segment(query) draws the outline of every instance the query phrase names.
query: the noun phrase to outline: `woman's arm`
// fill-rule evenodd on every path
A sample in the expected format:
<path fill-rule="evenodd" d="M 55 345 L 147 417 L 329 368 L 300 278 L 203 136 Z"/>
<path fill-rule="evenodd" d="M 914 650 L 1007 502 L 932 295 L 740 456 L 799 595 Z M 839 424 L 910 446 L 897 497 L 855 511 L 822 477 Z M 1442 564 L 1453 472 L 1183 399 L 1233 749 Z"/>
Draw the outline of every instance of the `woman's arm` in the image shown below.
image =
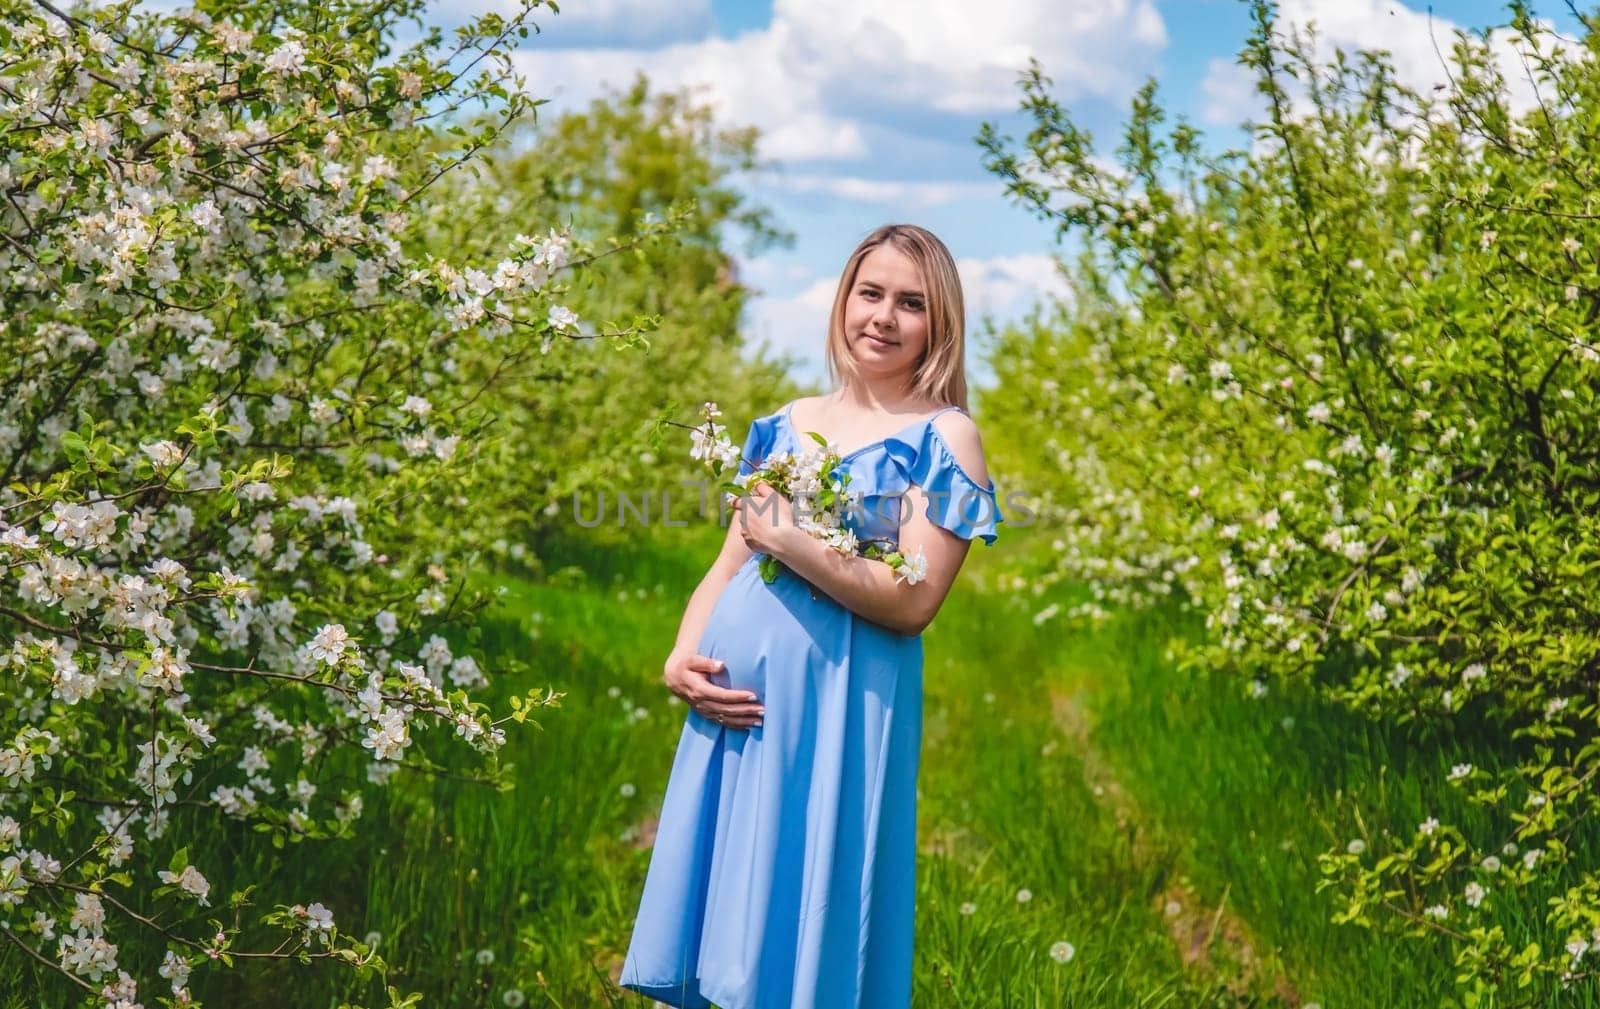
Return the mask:
<path fill-rule="evenodd" d="M 708 676 L 725 671 L 724 663 L 698 654 L 698 647 L 718 598 L 740 566 L 752 555 L 736 523 L 730 523 L 728 534 L 717 557 L 690 597 L 681 620 L 675 644 L 664 665 L 662 679 L 672 692 L 701 714 L 731 728 L 749 728 L 760 724 L 763 711 L 756 695 L 748 691 L 727 689 L 712 683 Z"/>
<path fill-rule="evenodd" d="M 942 605 L 972 544 L 929 521 L 925 515 L 926 499 L 915 486 L 906 493 L 902 506 L 916 515 L 901 526 L 899 541 L 902 554 L 908 556 L 923 548 L 928 562 L 926 578 L 914 585 L 897 581 L 897 572 L 883 561 L 839 553 L 814 537 L 797 529 L 775 556 L 795 572 L 849 610 L 870 621 L 911 637 L 924 631 Z"/>
<path fill-rule="evenodd" d="M 741 525 L 755 528 L 743 538 L 751 548 L 768 552 L 833 599 L 864 618 L 909 636 L 921 633 L 937 614 L 970 550 L 970 542 L 933 523 L 927 516 L 927 499 L 919 487 L 911 486 L 903 500 L 898 549 L 907 557 L 922 549 L 928 560 L 927 577 L 916 585 L 897 582 L 895 570 L 878 560 L 840 554 L 798 527 L 786 505 L 765 500 L 774 493 L 764 483 L 750 495 L 748 510 L 741 506 Z M 980 484 L 988 484 L 988 475 L 977 427 L 966 415 L 952 411 L 934 420 L 957 460 Z"/>

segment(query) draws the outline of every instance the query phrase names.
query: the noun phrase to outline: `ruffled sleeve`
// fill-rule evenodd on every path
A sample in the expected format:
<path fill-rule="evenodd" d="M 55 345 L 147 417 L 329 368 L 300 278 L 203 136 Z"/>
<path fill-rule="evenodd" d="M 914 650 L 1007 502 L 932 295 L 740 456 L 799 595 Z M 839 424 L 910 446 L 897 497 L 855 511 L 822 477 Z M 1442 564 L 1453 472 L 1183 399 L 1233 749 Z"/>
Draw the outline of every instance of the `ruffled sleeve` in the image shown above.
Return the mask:
<path fill-rule="evenodd" d="M 888 440 L 885 458 L 894 472 L 879 474 L 887 492 L 902 492 L 911 484 L 918 486 L 927 498 L 926 514 L 930 521 L 965 539 L 982 537 L 986 545 L 992 545 L 998 537 L 997 527 L 1006 521 L 998 509 L 993 480 L 981 487 L 960 465 L 944 439 L 931 422 L 921 426 L 920 438 Z"/>
<path fill-rule="evenodd" d="M 774 414 L 758 418 L 752 422 L 743 448 L 737 476 L 741 478 L 749 476 L 756 468 L 760 468 L 774 445 L 778 415 Z"/>

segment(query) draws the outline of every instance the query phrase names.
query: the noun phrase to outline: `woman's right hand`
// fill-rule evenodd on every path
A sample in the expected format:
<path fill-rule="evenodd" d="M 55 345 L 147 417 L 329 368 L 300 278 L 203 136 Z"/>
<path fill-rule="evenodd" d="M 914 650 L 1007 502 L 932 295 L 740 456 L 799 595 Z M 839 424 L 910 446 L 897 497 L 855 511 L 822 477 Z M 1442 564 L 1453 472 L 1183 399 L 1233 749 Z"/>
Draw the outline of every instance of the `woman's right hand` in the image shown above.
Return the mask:
<path fill-rule="evenodd" d="M 748 729 L 760 725 L 764 709 L 753 692 L 720 687 L 709 680 L 710 675 L 727 671 L 724 662 L 697 654 L 673 652 L 665 664 L 663 680 L 670 690 L 703 716 L 729 728 Z"/>

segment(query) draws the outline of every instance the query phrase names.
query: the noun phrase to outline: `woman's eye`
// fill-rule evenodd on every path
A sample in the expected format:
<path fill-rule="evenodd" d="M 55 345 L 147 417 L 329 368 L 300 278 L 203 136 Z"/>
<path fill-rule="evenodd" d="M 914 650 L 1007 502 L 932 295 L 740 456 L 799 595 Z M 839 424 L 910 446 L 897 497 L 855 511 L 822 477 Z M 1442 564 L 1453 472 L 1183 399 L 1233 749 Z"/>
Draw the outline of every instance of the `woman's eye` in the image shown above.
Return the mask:
<path fill-rule="evenodd" d="M 903 303 L 907 308 L 914 311 L 918 311 L 922 310 L 923 304 L 919 301 L 912 300 Z"/>

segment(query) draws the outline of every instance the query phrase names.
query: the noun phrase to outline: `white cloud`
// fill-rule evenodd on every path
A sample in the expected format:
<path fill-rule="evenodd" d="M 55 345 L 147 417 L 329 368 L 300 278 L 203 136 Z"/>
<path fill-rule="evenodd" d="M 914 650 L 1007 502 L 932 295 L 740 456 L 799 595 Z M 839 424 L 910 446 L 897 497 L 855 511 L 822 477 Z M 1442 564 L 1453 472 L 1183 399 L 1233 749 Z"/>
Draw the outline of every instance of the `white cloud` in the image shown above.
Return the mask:
<path fill-rule="evenodd" d="M 730 39 L 709 37 L 659 48 L 549 49 L 530 43 L 516 57 L 534 95 L 557 98 L 557 108 L 577 106 L 594 94 L 602 82 L 622 87 L 641 69 L 662 88 L 702 85 L 725 123 L 760 127 L 764 155 L 785 160 L 858 158 L 870 154 L 889 161 L 901 152 L 868 149 L 866 123 L 891 121 L 895 113 L 969 115 L 1013 110 L 1017 101 L 1016 73 L 1035 55 L 1069 98 L 1085 94 L 1120 97 L 1131 91 L 1166 42 L 1165 26 L 1152 0 L 1105 0 L 1099 3 L 1062 5 L 1038 0 L 1006 0 L 974 16 L 969 0 L 775 0 L 771 24 Z M 558 17 L 550 37 L 560 38 Z"/>
<path fill-rule="evenodd" d="M 814 277 L 814 270 L 789 256 L 768 254 L 738 260 L 738 279 L 742 284 L 763 293 L 776 288 L 792 289 L 797 285 L 808 282 Z"/>
<path fill-rule="evenodd" d="M 1426 97 L 1434 94 L 1436 85 L 1447 85 L 1456 71 L 1450 56 L 1460 24 L 1389 0 L 1280 0 L 1278 33 L 1287 35 L 1288 25 L 1315 26 L 1318 59 L 1331 60 L 1335 48 L 1351 53 L 1360 50 L 1384 50 L 1389 53 L 1397 80 Z M 1201 88 L 1206 98 L 1201 114 L 1205 123 L 1235 125 L 1247 116 L 1258 120 L 1263 109 L 1261 97 L 1253 92 L 1254 72 L 1229 60 L 1212 59 Z M 1537 100 L 1510 33 L 1501 29 L 1491 35 L 1490 51 L 1507 82 L 1512 107 L 1519 111 L 1533 108 Z M 1295 109 L 1302 111 L 1309 106 L 1303 96 L 1295 93 Z"/>
<path fill-rule="evenodd" d="M 773 353 L 790 355 L 800 362 L 794 373 L 797 378 L 820 380 L 826 376 L 824 347 L 826 342 L 828 319 L 838 283 L 837 277 L 824 277 L 787 296 L 762 296 L 753 300 L 747 335 L 752 346 L 764 345 Z"/>
<path fill-rule="evenodd" d="M 965 0 L 775 0 L 773 21 L 790 29 L 796 49 L 804 53 L 811 69 L 830 89 L 866 101 L 885 101 L 961 113 L 1009 110 L 1017 104 L 1016 77 L 1032 56 L 1040 59 L 1053 79 L 1071 94 L 1119 95 L 1136 86 L 1138 73 L 1167 42 L 1164 23 L 1151 0 L 1102 0 L 1096 3 L 1003 2 L 986 4 L 979 13 Z"/>
<path fill-rule="evenodd" d="M 963 292 L 966 303 L 969 332 L 976 330 L 984 317 L 990 316 L 1000 323 L 1021 318 L 1037 303 L 1068 296 L 1068 288 L 1053 256 L 1039 254 L 1018 254 L 988 258 L 958 258 L 957 267 L 962 279 Z"/>
<path fill-rule="evenodd" d="M 1200 114 L 1203 123 L 1234 126 L 1247 119 L 1255 118 L 1261 107 L 1261 96 L 1255 92 L 1255 77 L 1253 71 L 1231 59 L 1210 59 L 1201 87 L 1203 98 Z"/>
<path fill-rule="evenodd" d="M 788 67 L 781 37 L 771 32 L 750 32 L 733 39 L 712 38 L 650 50 L 541 50 L 530 45 L 519 48 L 514 57 L 532 95 L 552 98 L 557 110 L 577 107 L 599 92 L 602 84 L 625 87 L 638 71 L 647 74 L 656 90 L 693 89 L 717 108 L 720 120 L 727 125 L 756 125 L 762 129 L 761 150 L 766 157 L 781 159 L 837 159 L 864 155 L 868 149 L 861 128 L 851 120 L 829 114 L 814 84 Z"/>
<path fill-rule="evenodd" d="M 1004 193 L 1001 181 L 941 180 L 922 181 L 805 174 L 798 175 L 776 174 L 763 180 L 769 187 L 807 193 L 820 193 L 846 200 L 882 206 L 887 205 L 927 208 L 962 200 L 996 199 Z"/>

